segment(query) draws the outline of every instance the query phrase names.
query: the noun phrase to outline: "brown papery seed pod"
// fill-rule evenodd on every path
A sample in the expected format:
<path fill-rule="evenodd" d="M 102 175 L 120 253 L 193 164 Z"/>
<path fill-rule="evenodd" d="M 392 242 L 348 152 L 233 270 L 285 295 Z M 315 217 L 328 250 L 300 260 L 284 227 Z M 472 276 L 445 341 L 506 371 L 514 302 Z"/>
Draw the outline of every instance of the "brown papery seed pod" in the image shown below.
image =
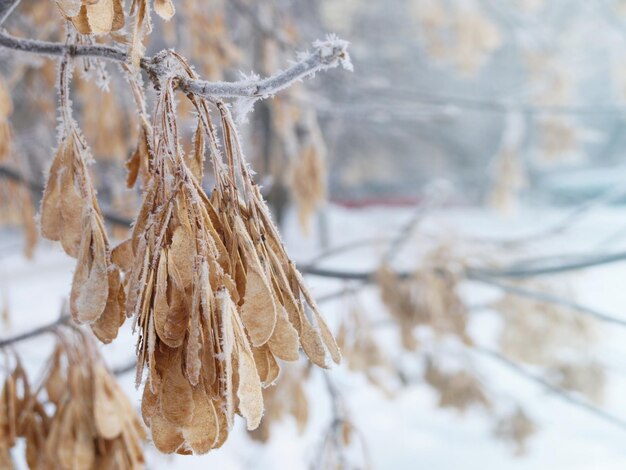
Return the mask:
<path fill-rule="evenodd" d="M 67 58 L 62 58 L 60 70 L 60 100 L 61 120 L 58 150 L 50 170 L 41 205 L 41 233 L 46 238 L 59 241 L 68 255 L 77 258 L 77 268 L 74 274 L 70 299 L 70 311 L 74 320 L 80 323 L 98 323 L 93 332 L 105 342 L 110 342 L 116 335 L 123 318 L 119 314 L 120 303 L 124 300 L 117 266 L 111 263 L 109 243 L 101 213 L 87 167 L 91 157 L 88 147 L 73 118 L 69 98 L 69 88 L 71 65 Z"/>
<path fill-rule="evenodd" d="M 227 160 L 224 166 L 206 101 L 189 97 L 199 114 L 192 159 L 185 157 L 179 144 L 174 94 L 177 79 L 161 80 L 152 129 L 150 177 L 131 239 L 114 251 L 114 258 L 126 268 L 126 314 L 133 317 L 139 330 L 137 384 L 142 381 L 144 366 L 148 369 L 148 379 L 143 392 L 142 413 L 157 448 L 166 453 L 202 453 L 222 445 L 237 413 L 245 418 L 249 429 L 257 428 L 264 413 L 262 387 L 273 383 L 280 370 L 277 359 L 298 360 L 300 345 L 314 362 L 325 367 L 327 351 L 336 363 L 341 356 L 334 340 L 294 265 L 287 256 L 265 205 L 246 167 L 232 119 L 224 106 L 218 102 Z M 200 184 L 205 142 L 209 149 L 214 173 L 218 182 L 211 198 L 207 197 Z M 181 58 L 171 51 L 163 59 L 179 71 L 193 74 Z M 313 323 L 305 312 L 305 304 L 309 307 Z"/>
<path fill-rule="evenodd" d="M 133 406 L 104 364 L 93 341 L 83 333 L 76 331 L 71 332 L 61 331 L 58 335 L 58 343 L 43 383 L 49 399 L 57 407 L 50 419 L 49 431 L 45 440 L 45 456 L 47 468 L 72 469 L 143 469 L 144 460 L 142 446 L 146 435 Z"/>

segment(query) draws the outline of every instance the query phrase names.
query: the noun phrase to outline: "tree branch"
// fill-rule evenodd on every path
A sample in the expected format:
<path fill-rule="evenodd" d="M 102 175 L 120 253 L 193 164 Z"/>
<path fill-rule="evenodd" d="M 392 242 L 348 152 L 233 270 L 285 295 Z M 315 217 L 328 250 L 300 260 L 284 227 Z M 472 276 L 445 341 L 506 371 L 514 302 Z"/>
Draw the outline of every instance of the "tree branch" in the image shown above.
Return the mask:
<path fill-rule="evenodd" d="M 0 45 L 8 49 L 29 53 L 48 56 L 61 56 L 67 54 L 74 57 L 96 57 L 108 60 L 124 62 L 128 61 L 128 54 L 121 49 L 115 47 L 100 45 L 72 45 L 61 43 L 19 38 L 13 36 L 9 34 L 4 30 L 0 30 Z M 145 58 L 142 62 L 142 68 L 146 68 L 148 64 Z"/>
<path fill-rule="evenodd" d="M 577 312 L 597 319 L 607 323 L 612 323 L 626 328 L 626 320 L 611 316 L 599 311 L 583 305 L 543 292 L 501 282 L 495 279 L 483 276 L 473 275 L 470 279 L 499 288 L 505 292 L 515 295 L 535 300 L 542 302 L 561 306 Z"/>
<path fill-rule="evenodd" d="M 330 69 L 340 65 L 351 71 L 351 63 L 347 52 L 348 42 L 330 36 L 327 41 L 317 41 L 313 44 L 315 49 L 302 60 L 284 71 L 267 78 L 253 81 L 231 82 L 210 82 L 199 80 L 181 79 L 180 86 L 183 91 L 203 96 L 229 98 L 237 97 L 260 98 L 266 98 L 290 86 L 295 82 L 312 75 L 319 71 Z"/>
<path fill-rule="evenodd" d="M 494 350 L 476 346 L 470 349 L 481 355 L 486 356 L 498 361 L 519 375 L 539 385 L 572 405 L 579 407 L 604 420 L 626 431 L 626 422 L 602 409 L 595 406 L 582 399 L 579 398 L 572 394 L 567 392 L 552 384 L 543 378 L 530 372 L 525 368 Z"/>
<path fill-rule="evenodd" d="M 524 278 L 563 273 L 588 268 L 619 262 L 626 260 L 626 252 L 618 252 L 610 254 L 604 254 L 600 255 L 594 254 L 577 257 L 555 264 L 551 264 L 555 257 L 544 258 L 540 258 L 536 260 L 517 263 L 507 268 L 501 269 L 471 268 L 471 273 L 480 276 L 518 278 Z"/>
<path fill-rule="evenodd" d="M 597 319 L 604 322 L 626 327 L 626 321 L 582 305 L 545 293 L 501 282 L 486 275 L 475 269 L 468 269 L 465 273 L 466 279 L 498 287 L 504 291 L 512 294 L 550 304 L 560 305 L 571 310 Z M 361 272 L 343 271 L 319 268 L 311 266 L 299 267 L 301 273 L 315 276 L 332 278 L 336 279 L 361 281 L 365 284 L 375 281 L 376 272 Z M 400 279 L 409 279 L 414 273 L 406 271 L 400 271 L 395 274 Z"/>
<path fill-rule="evenodd" d="M 0 25 L 2 25 L 7 18 L 13 11 L 17 6 L 21 0 L 0 0 Z"/>
<path fill-rule="evenodd" d="M 314 51 L 289 68 L 270 77 L 257 80 L 233 82 L 213 82 L 180 78 L 179 87 L 185 92 L 207 97 L 222 98 L 247 97 L 252 98 L 266 98 L 319 71 L 330 69 L 341 65 L 345 68 L 351 70 L 350 58 L 347 52 L 348 42 L 331 36 L 325 41 L 317 41 L 313 43 Z M 52 42 L 17 38 L 10 35 L 4 30 L 0 30 L 0 46 L 13 50 L 41 55 L 58 56 L 68 54 L 74 57 L 95 57 L 107 60 L 122 62 L 127 62 L 129 57 L 126 51 L 115 47 L 100 45 L 70 45 Z M 159 53 L 154 58 L 146 57 L 141 60 L 140 67 L 150 74 L 160 76 L 166 71 L 159 66 Z"/>
<path fill-rule="evenodd" d="M 0 348 L 4 348 L 26 340 L 34 338 L 41 335 L 55 331 L 56 328 L 62 325 L 68 324 L 70 317 L 66 315 L 63 315 L 53 322 L 33 329 L 21 334 L 1 340 L 0 341 Z"/>

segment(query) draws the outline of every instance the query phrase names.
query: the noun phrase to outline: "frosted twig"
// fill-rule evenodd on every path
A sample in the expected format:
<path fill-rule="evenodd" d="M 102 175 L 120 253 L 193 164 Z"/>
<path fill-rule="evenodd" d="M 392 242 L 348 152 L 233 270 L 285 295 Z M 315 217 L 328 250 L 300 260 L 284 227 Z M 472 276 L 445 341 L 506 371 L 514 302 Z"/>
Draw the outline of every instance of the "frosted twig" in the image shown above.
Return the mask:
<path fill-rule="evenodd" d="M 608 254 L 593 254 L 572 258 L 556 264 L 552 263 L 554 257 L 536 259 L 531 261 L 517 263 L 503 268 L 494 268 L 470 267 L 465 270 L 466 278 L 471 279 L 486 276 L 492 278 L 526 278 L 570 272 L 620 262 L 626 261 L 626 250 Z M 348 280 L 370 280 L 375 276 L 375 272 L 356 272 L 317 268 L 313 266 L 303 266 L 300 270 L 305 274 Z M 403 279 L 411 277 L 413 272 L 402 271 L 395 274 Z"/>
<path fill-rule="evenodd" d="M 521 263 L 517 263 L 507 268 L 500 269 L 472 268 L 471 273 L 481 276 L 513 278 L 524 278 L 563 273 L 609 264 L 626 261 L 626 252 L 617 252 L 609 254 L 594 254 L 572 257 L 562 262 L 553 264 L 555 257 L 541 258 L 534 260 Z"/>
<path fill-rule="evenodd" d="M 0 0 L 0 25 L 4 23 L 4 22 L 17 6 L 21 0 Z"/>
<path fill-rule="evenodd" d="M 565 299 L 548 294 L 500 282 L 490 276 L 480 273 L 480 271 L 474 269 L 470 269 L 465 272 L 466 279 L 491 285 L 498 287 L 509 293 L 526 298 L 549 304 L 559 305 L 567 308 L 573 311 L 583 314 L 604 322 L 626 327 L 626 321 Z M 343 271 L 310 267 L 300 267 L 300 273 L 343 280 L 352 280 L 361 281 L 366 284 L 374 281 L 376 272 L 361 272 Z M 395 274 L 399 279 L 409 279 L 414 273 L 406 271 L 400 271 Z"/>
<path fill-rule="evenodd" d="M 323 70 L 334 68 L 340 65 L 347 69 L 351 70 L 351 63 L 347 52 L 348 42 L 332 37 L 325 41 L 317 41 L 313 44 L 315 48 L 312 53 L 307 54 L 305 58 L 284 71 L 267 78 L 253 81 L 231 82 L 209 82 L 201 80 L 195 80 L 181 79 L 180 86 L 183 91 L 201 96 L 229 98 L 241 97 L 254 98 L 266 98 L 288 87 L 294 83 Z"/>
<path fill-rule="evenodd" d="M 47 333 L 54 332 L 59 326 L 68 324 L 70 317 L 67 315 L 63 315 L 53 322 L 36 328 L 15 336 L 0 340 L 0 348 L 4 348 L 15 344 Z"/>
<path fill-rule="evenodd" d="M 515 285 L 504 283 L 489 277 L 475 275 L 470 278 L 476 281 L 496 287 L 508 293 L 542 302 L 561 306 L 585 315 L 595 318 L 604 322 L 616 324 L 626 328 L 626 320 L 611 316 L 599 311 L 583 305 L 543 292 L 529 289 Z"/>
<path fill-rule="evenodd" d="M 351 69 L 351 64 L 347 49 L 348 45 L 346 41 L 330 36 L 327 40 L 313 42 L 314 50 L 291 67 L 268 78 L 250 81 L 226 82 L 218 82 L 181 78 L 179 85 L 184 92 L 212 98 L 233 98 L 237 97 L 258 98 L 266 98 L 315 73 L 342 65 L 345 69 Z M 115 47 L 99 45 L 68 45 L 61 43 L 17 38 L 8 34 L 5 30 L 0 30 L 0 46 L 17 51 L 43 55 L 58 56 L 67 54 L 74 57 L 96 57 L 107 60 L 122 62 L 126 62 L 130 59 L 127 52 Z M 159 77 L 172 72 L 161 66 L 161 60 L 164 54 L 157 54 L 154 58 L 144 57 L 139 64 L 151 77 Z"/>
<path fill-rule="evenodd" d="M 471 350 L 481 355 L 486 356 L 498 361 L 519 375 L 537 384 L 551 392 L 570 404 L 581 408 L 610 423 L 626 431 L 626 422 L 620 418 L 611 414 L 606 411 L 591 404 L 586 401 L 566 392 L 543 378 L 530 372 L 525 368 L 496 351 L 478 346 L 474 346 Z"/>
<path fill-rule="evenodd" d="M 67 54 L 74 57 L 95 57 L 115 61 L 126 62 L 128 58 L 127 53 L 121 49 L 114 47 L 99 45 L 74 45 L 55 42 L 18 38 L 8 34 L 5 30 L 0 30 L 0 46 L 17 51 L 41 55 L 54 56 L 61 56 Z M 147 65 L 145 60 L 141 62 L 144 69 Z"/>
<path fill-rule="evenodd" d="M 424 203 L 417 205 L 412 216 L 407 222 L 398 232 L 389 245 L 383 257 L 382 262 L 387 265 L 391 265 L 404 246 L 412 236 L 416 228 L 424 218 L 428 212 L 438 207 L 444 202 L 448 194 L 442 185 L 436 184 L 427 189 L 427 194 Z"/>

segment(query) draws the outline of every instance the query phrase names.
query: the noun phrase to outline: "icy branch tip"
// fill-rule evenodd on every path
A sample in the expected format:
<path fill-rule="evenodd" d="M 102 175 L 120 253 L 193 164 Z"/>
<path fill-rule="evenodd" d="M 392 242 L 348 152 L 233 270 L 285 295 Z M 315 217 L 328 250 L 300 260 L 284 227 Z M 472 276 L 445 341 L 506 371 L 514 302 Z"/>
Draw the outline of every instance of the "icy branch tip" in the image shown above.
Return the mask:
<path fill-rule="evenodd" d="M 341 39 L 333 34 L 329 34 L 325 40 L 317 40 L 313 42 L 313 46 L 321 61 L 326 67 L 335 67 L 340 65 L 345 69 L 349 71 L 353 71 L 353 65 L 347 50 L 349 45 L 348 41 Z"/>

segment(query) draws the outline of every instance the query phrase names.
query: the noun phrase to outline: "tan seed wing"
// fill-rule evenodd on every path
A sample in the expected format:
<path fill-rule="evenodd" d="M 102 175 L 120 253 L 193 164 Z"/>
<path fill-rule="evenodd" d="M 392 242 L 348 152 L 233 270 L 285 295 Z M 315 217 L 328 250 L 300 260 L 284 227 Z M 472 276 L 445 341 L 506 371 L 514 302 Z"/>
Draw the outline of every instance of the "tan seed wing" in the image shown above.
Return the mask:
<path fill-rule="evenodd" d="M 172 0 L 155 0 L 154 5 L 155 12 L 162 18 L 165 20 L 171 19 L 175 13 L 175 9 Z"/>
<path fill-rule="evenodd" d="M 297 361 L 299 358 L 299 340 L 298 333 L 289 321 L 287 313 L 285 309 L 282 305 L 277 305 L 277 309 L 278 313 L 276 327 L 268 343 L 268 345 L 273 354 L 280 359 L 287 361 Z"/>
<path fill-rule="evenodd" d="M 239 399 L 239 411 L 246 420 L 248 430 L 256 429 L 259 425 L 263 414 L 263 400 L 261 383 L 256 369 L 254 359 L 251 352 L 239 345 L 238 364 L 238 368 L 239 382 L 237 392 L 237 396 Z"/>
<path fill-rule="evenodd" d="M 209 451 L 215 444 L 219 436 L 219 423 L 217 414 L 214 404 L 206 395 L 202 387 L 195 387 L 193 393 L 194 405 L 194 415 L 190 424 L 183 429 L 183 436 L 188 444 L 196 454 L 203 454 Z"/>
<path fill-rule="evenodd" d="M 103 365 L 99 364 L 93 369 L 94 383 L 94 416 L 96 428 L 100 437 L 107 439 L 113 439 L 119 436 L 123 430 L 125 417 L 122 415 L 116 399 L 114 386 L 111 382 L 112 379 Z"/>
<path fill-rule="evenodd" d="M 180 368 L 180 361 L 173 361 L 164 373 L 162 385 L 160 391 L 161 410 L 163 415 L 168 421 L 177 426 L 184 426 L 189 424 L 193 416 L 194 405 L 191 386 L 182 372 Z"/>

